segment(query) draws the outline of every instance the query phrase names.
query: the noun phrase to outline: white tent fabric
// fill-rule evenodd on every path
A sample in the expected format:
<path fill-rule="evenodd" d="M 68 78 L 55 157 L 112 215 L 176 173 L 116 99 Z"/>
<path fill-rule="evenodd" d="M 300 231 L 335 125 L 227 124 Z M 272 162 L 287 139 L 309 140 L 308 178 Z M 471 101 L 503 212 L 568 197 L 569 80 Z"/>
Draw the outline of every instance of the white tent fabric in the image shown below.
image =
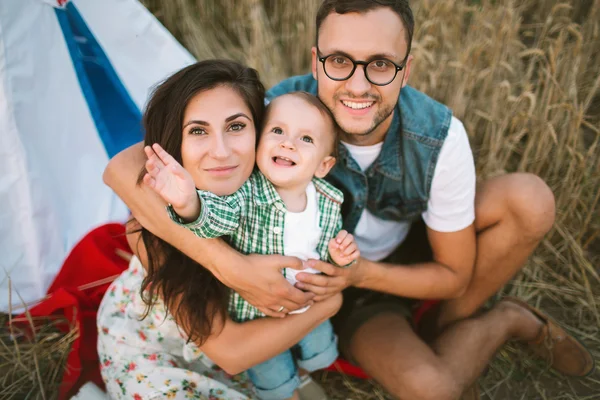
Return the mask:
<path fill-rule="evenodd" d="M 151 88 L 173 72 L 193 62 L 193 58 L 137 0 L 74 0 L 63 9 L 53 8 L 66 0 L 0 0 L 0 310 L 8 310 L 9 300 L 14 306 L 41 298 L 73 246 L 88 232 L 97 226 L 110 221 L 125 221 L 128 210 L 102 181 L 101 176 L 110 156 L 127 145 L 142 138 L 139 124 L 136 132 L 119 132 L 119 109 L 109 110 L 105 122 L 98 112 L 101 104 L 112 104 L 101 97 L 120 93 L 129 109 L 129 119 L 138 118 Z M 84 77 L 89 68 L 108 72 L 117 89 L 111 91 L 103 90 L 109 86 Z M 105 53 L 102 57 L 90 57 L 85 47 L 95 40 L 97 44 L 93 51 Z M 78 30 L 86 31 L 91 40 L 85 38 Z M 132 129 L 131 124 L 122 126 L 123 131 Z"/>

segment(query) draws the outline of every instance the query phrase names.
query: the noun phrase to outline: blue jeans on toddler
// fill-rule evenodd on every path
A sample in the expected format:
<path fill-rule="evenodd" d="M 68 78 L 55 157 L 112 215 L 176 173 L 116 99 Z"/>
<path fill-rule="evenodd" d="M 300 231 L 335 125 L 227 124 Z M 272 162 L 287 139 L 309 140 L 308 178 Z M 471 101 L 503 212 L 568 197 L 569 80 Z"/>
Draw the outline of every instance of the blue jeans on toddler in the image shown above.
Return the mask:
<path fill-rule="evenodd" d="M 300 384 L 300 379 L 298 373 L 298 367 L 311 372 L 325 368 L 332 364 L 338 358 L 337 341 L 331 323 L 328 319 L 316 328 L 290 349 L 248 370 L 248 374 L 255 387 L 256 394 L 263 400 L 278 400 L 290 398 L 295 390 Z"/>

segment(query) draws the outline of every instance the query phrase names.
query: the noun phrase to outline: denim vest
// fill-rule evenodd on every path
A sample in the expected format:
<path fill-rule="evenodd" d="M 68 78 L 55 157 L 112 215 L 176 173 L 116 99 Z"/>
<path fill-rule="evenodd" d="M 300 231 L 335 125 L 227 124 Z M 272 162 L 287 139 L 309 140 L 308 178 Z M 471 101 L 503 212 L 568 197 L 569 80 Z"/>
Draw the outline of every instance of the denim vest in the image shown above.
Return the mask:
<path fill-rule="evenodd" d="M 362 171 L 345 146 L 340 143 L 338 160 L 326 179 L 343 191 L 345 200 L 342 209 L 345 230 L 353 232 L 365 207 L 374 215 L 382 220 L 405 221 L 415 221 L 426 210 L 434 172 L 442 144 L 447 136 L 452 114 L 450 109 L 411 87 L 405 86 L 401 91 L 400 98 L 395 110 L 391 125 L 385 137 L 381 153 L 366 171 Z M 287 79 L 270 89 L 266 94 L 269 100 L 277 96 L 294 91 L 304 91 L 317 95 L 317 81 L 309 74 Z"/>

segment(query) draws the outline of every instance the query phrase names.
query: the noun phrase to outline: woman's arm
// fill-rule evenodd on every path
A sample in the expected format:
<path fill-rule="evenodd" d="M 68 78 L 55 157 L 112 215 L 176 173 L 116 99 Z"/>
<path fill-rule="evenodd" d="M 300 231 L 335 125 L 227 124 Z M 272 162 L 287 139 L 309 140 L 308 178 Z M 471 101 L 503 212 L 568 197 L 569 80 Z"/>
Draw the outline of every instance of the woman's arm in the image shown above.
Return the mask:
<path fill-rule="evenodd" d="M 224 322 L 217 313 L 213 325 L 213 334 L 203 343 L 199 345 L 200 349 L 214 362 L 228 373 L 234 375 L 271 358 L 290 348 L 320 324 L 335 314 L 342 305 L 342 295 L 338 294 L 315 304 L 306 312 L 281 319 L 271 318 L 264 318 L 242 323 L 237 323 L 228 318 Z M 128 242 L 132 250 L 138 257 L 144 267 L 147 260 L 144 244 L 140 239 L 140 234 L 136 232 L 127 235 Z M 185 319 L 180 315 L 174 315 L 175 321 L 185 330 Z M 139 224 L 134 221 L 128 227 L 130 232 L 139 228 Z"/>
<path fill-rule="evenodd" d="M 283 352 L 291 347 L 319 325 L 337 313 L 342 303 L 342 294 L 338 294 L 320 302 L 316 303 L 303 313 L 294 315 L 290 315 L 283 319 L 269 318 L 263 318 L 241 323 L 234 322 L 229 318 L 223 322 L 219 317 L 215 318 L 213 329 L 214 333 L 200 347 L 203 353 L 228 373 L 234 375 L 242 372 Z"/>
<path fill-rule="evenodd" d="M 141 142 L 122 151 L 111 159 L 103 175 L 104 182 L 125 202 L 138 222 L 152 233 L 169 243 L 209 270 L 224 284 L 239 293 L 242 297 L 268 315 L 282 317 L 286 314 L 273 312 L 282 306 L 291 311 L 308 305 L 314 295 L 293 287 L 280 272 L 284 268 L 302 269 L 302 263 L 297 258 L 278 255 L 267 256 L 261 255 L 242 256 L 220 239 L 201 239 L 185 228 L 172 222 L 165 211 L 165 203 L 153 190 L 143 185 L 137 185 L 137 179 L 147 159 Z"/>

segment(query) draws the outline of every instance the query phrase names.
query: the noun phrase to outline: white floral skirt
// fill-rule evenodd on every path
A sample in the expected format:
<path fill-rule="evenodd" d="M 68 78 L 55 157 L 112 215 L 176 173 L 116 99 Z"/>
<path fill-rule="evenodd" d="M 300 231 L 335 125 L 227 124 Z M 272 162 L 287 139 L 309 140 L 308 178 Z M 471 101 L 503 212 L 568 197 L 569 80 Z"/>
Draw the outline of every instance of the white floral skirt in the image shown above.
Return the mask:
<path fill-rule="evenodd" d="M 139 260 L 134 256 L 129 267 L 108 289 L 103 299 L 98 312 L 98 352 L 100 357 L 102 374 L 109 396 L 114 399 L 177 399 L 242 400 L 257 398 L 253 392 L 252 385 L 245 374 L 230 376 L 204 356 L 193 343 L 188 344 L 185 336 L 179 328 L 171 315 L 166 314 L 163 304 L 157 304 L 143 320 L 145 308 L 139 292 L 144 272 Z"/>

